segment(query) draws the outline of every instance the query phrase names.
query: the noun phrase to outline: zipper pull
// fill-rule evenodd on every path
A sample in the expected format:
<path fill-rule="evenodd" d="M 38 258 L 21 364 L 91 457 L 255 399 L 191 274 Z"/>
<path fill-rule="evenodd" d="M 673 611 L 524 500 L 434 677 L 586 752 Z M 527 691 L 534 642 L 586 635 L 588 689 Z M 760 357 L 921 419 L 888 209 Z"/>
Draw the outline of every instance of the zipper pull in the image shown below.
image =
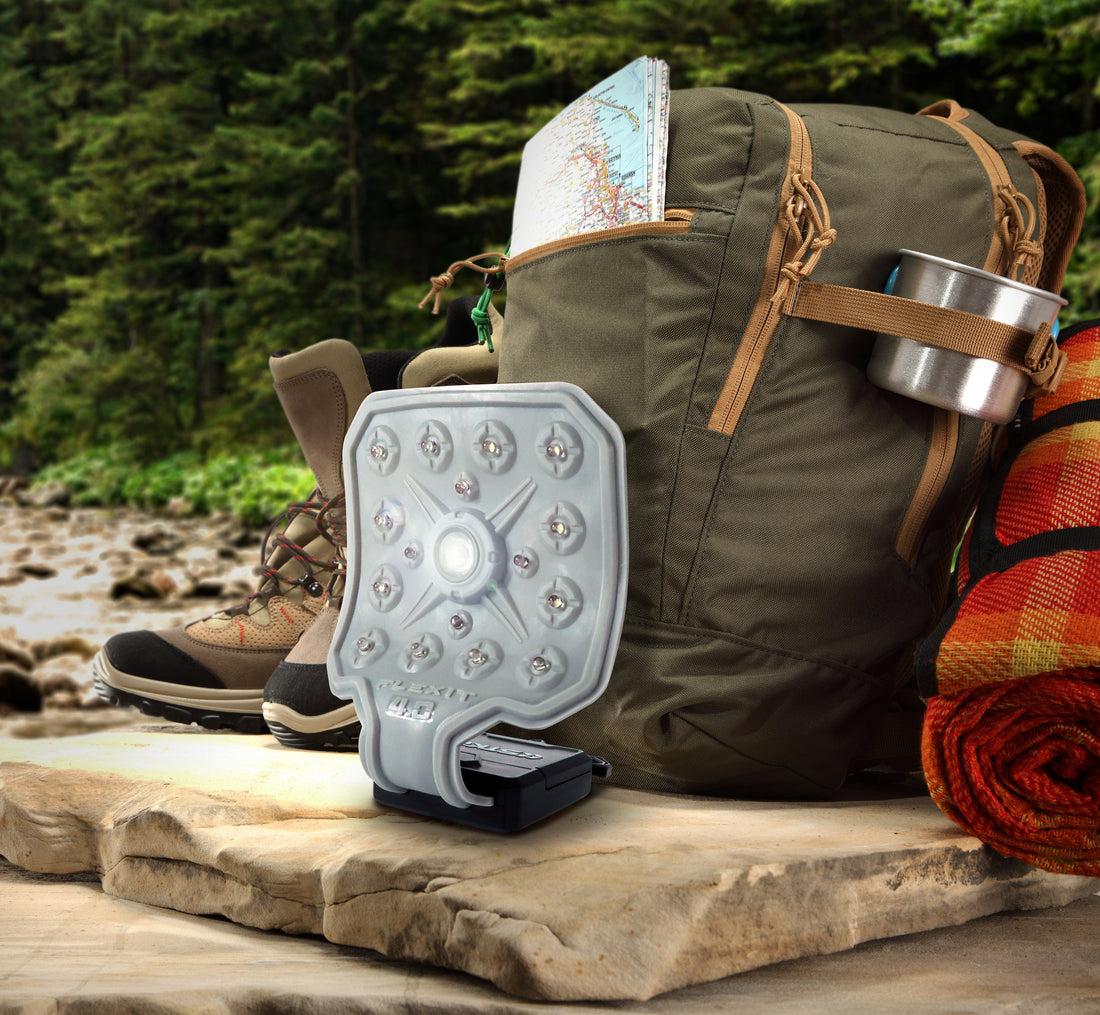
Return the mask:
<path fill-rule="evenodd" d="M 793 192 L 785 207 L 784 212 L 791 234 L 801 237 L 801 243 L 794 256 L 781 267 L 777 287 L 770 301 L 777 305 L 784 303 L 793 283 L 796 291 L 799 284 L 813 271 L 823 251 L 836 241 L 837 231 L 831 225 L 829 210 L 823 194 L 815 182 L 796 171 L 791 177 Z"/>
<path fill-rule="evenodd" d="M 505 267 L 510 248 L 510 241 L 499 261 L 496 274 L 489 272 L 485 272 L 485 288 L 477 304 L 470 312 L 471 319 L 475 325 L 478 335 L 478 345 L 485 345 L 491 354 L 494 350 L 492 339 L 492 328 L 488 309 L 493 293 L 498 292 L 505 286 Z"/>
<path fill-rule="evenodd" d="M 429 300 L 434 299 L 432 314 L 438 314 L 442 292 L 453 284 L 455 275 L 464 267 L 484 273 L 488 282 L 489 275 L 499 273 L 503 276 L 503 265 L 507 254 L 500 252 L 486 252 L 452 263 L 447 270 L 437 276 L 431 277 L 431 289 L 417 306 L 422 308 Z M 498 258 L 497 265 L 487 267 L 476 262 L 486 258 Z"/>
<path fill-rule="evenodd" d="M 1034 206 L 1027 196 L 1009 184 L 998 188 L 997 197 L 1005 207 L 995 227 L 1002 241 L 1007 261 L 1003 274 L 1016 282 L 1022 269 L 1026 273 L 1033 260 L 1042 255 L 1042 244 L 1032 238 L 1036 226 L 1037 218 Z"/>

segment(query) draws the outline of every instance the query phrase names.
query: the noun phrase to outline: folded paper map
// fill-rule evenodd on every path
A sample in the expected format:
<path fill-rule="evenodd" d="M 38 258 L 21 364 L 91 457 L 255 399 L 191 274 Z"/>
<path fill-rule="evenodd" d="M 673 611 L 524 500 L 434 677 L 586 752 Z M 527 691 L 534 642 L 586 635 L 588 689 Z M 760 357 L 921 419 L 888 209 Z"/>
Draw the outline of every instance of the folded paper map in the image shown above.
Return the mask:
<path fill-rule="evenodd" d="M 669 70 L 664 61 L 641 57 L 601 82 L 559 113 L 526 144 L 522 159 L 513 218 L 511 255 L 557 238 L 633 223 L 660 220 L 664 213 L 664 188 L 668 128 Z"/>

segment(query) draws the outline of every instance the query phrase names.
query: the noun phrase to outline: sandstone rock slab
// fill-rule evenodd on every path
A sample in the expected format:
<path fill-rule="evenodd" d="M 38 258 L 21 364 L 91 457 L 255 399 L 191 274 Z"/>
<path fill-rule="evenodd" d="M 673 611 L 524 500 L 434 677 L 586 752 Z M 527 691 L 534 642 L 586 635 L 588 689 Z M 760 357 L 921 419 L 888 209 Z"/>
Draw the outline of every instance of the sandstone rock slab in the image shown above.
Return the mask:
<path fill-rule="evenodd" d="M 108 894 L 192 914 L 219 914 L 245 926 L 324 936 L 330 941 L 474 974 L 513 994 L 541 1000 L 639 999 L 792 958 L 840 951 L 865 941 L 953 925 L 998 911 L 1056 906 L 1098 891 L 1097 880 L 1048 874 L 998 856 L 954 827 L 925 796 L 818 803 L 715 801 L 598 788 L 589 800 L 514 837 L 500 837 L 379 808 L 355 755 L 291 751 L 268 739 L 165 725 L 45 741 L 0 741 L 0 853 L 27 870 L 49 873 L 97 872 Z"/>
<path fill-rule="evenodd" d="M 5 1015 L 146 1013 L 192 1015 L 198 1011 L 232 1015 L 329 1015 L 532 1015 L 548 1006 L 503 995 L 490 984 L 459 973 L 386 959 L 368 950 L 337 946 L 316 937 L 293 937 L 116 899 L 103 892 L 95 875 L 37 875 L 0 863 L 0 1011 Z M 956 927 L 868 943 L 848 951 L 776 964 L 639 1002 L 614 1002 L 615 1015 L 712 1015 L 717 1011 L 828 1015 L 1004 1015 L 1005 1011 L 1066 1015 L 1092 1015 L 1100 1009 L 1100 895 L 1062 907 L 993 916 Z M 555 1002 L 552 1015 L 608 1015 L 608 1002 Z"/>

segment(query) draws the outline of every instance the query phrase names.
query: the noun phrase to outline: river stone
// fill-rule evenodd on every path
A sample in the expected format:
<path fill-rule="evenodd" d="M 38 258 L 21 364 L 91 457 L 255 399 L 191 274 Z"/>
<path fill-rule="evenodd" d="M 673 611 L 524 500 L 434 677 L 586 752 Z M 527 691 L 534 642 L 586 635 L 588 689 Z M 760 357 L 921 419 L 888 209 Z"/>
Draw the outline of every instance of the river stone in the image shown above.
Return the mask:
<path fill-rule="evenodd" d="M 598 787 L 589 799 L 522 833 L 507 838 L 379 808 L 355 755 L 285 749 L 270 739 L 166 725 L 43 741 L 0 741 L 0 854 L 27 870 L 59 874 L 96 871 L 109 895 L 192 914 L 221 915 L 246 926 L 322 936 L 330 941 L 475 974 L 518 996 L 555 1001 L 640 999 L 787 959 L 849 949 L 860 942 L 946 926 L 1003 910 L 1058 906 L 1097 891 L 1097 880 L 1049 874 L 999 856 L 959 830 L 924 796 L 803 803 L 713 801 Z"/>
<path fill-rule="evenodd" d="M 0 705 L 21 712 L 35 712 L 42 708 L 42 693 L 35 678 L 20 667 L 7 663 L 0 663 Z"/>

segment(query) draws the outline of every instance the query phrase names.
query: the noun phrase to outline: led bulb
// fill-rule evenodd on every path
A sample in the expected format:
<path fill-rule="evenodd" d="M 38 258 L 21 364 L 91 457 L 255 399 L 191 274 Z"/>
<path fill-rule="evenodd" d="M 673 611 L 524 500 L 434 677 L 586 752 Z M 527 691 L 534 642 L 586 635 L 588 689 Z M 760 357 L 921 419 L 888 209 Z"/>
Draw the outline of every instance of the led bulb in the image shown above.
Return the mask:
<path fill-rule="evenodd" d="M 373 628 L 364 634 L 358 636 L 355 640 L 355 654 L 351 664 L 358 669 L 378 661 L 385 653 L 389 643 L 386 635 L 383 631 Z"/>
<path fill-rule="evenodd" d="M 384 424 L 373 428 L 367 438 L 368 442 L 364 448 L 364 460 L 375 474 L 385 476 L 392 474 L 399 464 L 400 456 L 400 444 L 394 430 Z"/>
<path fill-rule="evenodd" d="M 383 544 L 391 545 L 401 538 L 406 523 L 406 511 L 402 502 L 392 497 L 384 497 L 375 502 L 370 518 L 372 535 Z"/>
<path fill-rule="evenodd" d="M 403 585 L 401 577 L 394 568 L 388 565 L 383 565 L 374 572 L 367 580 L 365 588 L 368 593 L 368 597 L 374 608 L 380 612 L 388 612 L 396 608 L 402 597 Z"/>
<path fill-rule="evenodd" d="M 434 555 L 435 564 L 441 576 L 447 581 L 456 584 L 460 584 L 469 579 L 478 570 L 481 560 L 481 554 L 476 538 L 466 529 L 457 526 L 450 529 L 440 536 L 435 546 Z"/>
<path fill-rule="evenodd" d="M 473 628 L 473 619 L 467 611 L 463 610 L 459 610 L 449 616 L 446 622 L 446 630 L 452 639 L 458 640 L 463 639 L 469 635 Z"/>
<path fill-rule="evenodd" d="M 517 577 L 525 580 L 533 577 L 539 571 L 539 557 L 532 547 L 525 545 L 516 550 L 511 559 L 512 573 Z"/>
<path fill-rule="evenodd" d="M 584 608 L 584 598 L 580 588 L 573 580 L 559 575 L 541 589 L 538 610 L 539 618 L 549 627 L 559 631 L 573 624 Z M 545 651 L 538 654 L 545 656 Z"/>
<path fill-rule="evenodd" d="M 454 492 L 464 501 L 472 501 L 478 498 L 481 489 L 475 476 L 469 472 L 463 471 L 455 478 L 453 486 Z"/>
<path fill-rule="evenodd" d="M 414 439 L 421 466 L 427 468 L 430 473 L 439 473 L 448 468 L 451 462 L 453 453 L 453 443 L 450 432 L 444 423 L 437 419 L 429 419 L 418 428 Z"/>

